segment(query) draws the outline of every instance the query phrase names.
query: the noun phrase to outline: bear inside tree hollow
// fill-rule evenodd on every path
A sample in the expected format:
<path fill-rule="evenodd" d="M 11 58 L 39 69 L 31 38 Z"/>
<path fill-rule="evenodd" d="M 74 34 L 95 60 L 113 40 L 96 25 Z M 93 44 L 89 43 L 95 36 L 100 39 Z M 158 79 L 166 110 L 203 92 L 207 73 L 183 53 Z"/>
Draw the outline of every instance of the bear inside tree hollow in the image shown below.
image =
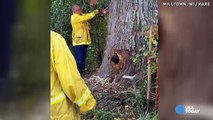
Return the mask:
<path fill-rule="evenodd" d="M 110 82 L 113 82 L 115 79 L 115 82 L 118 82 L 119 80 L 120 72 L 122 68 L 124 60 L 123 62 L 124 57 L 123 59 L 123 57 L 122 50 L 114 50 L 114 48 L 110 55 L 110 62 L 112 66 L 114 74 L 114 79 L 111 79 Z"/>

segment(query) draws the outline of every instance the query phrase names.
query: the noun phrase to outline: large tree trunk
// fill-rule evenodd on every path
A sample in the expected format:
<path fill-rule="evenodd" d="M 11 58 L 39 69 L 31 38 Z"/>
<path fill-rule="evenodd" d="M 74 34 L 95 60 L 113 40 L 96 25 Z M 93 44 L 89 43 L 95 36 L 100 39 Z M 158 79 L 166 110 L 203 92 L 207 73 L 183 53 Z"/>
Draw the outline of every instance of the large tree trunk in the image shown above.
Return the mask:
<path fill-rule="evenodd" d="M 143 31 L 143 27 L 152 24 L 156 24 L 157 22 L 157 0 L 112 0 L 110 4 L 109 10 L 108 29 L 107 44 L 105 52 L 105 55 L 101 66 L 98 72 L 98 75 L 102 77 L 108 77 L 113 78 L 114 73 L 110 62 L 110 55 L 115 51 L 120 51 L 122 54 L 125 60 L 124 61 L 124 66 L 121 70 L 122 74 L 128 75 L 132 75 L 136 73 L 137 72 L 136 68 L 141 68 L 140 64 L 139 67 L 134 66 L 130 59 L 133 53 L 137 53 L 139 48 L 141 48 L 144 43 L 143 37 L 141 33 Z"/>

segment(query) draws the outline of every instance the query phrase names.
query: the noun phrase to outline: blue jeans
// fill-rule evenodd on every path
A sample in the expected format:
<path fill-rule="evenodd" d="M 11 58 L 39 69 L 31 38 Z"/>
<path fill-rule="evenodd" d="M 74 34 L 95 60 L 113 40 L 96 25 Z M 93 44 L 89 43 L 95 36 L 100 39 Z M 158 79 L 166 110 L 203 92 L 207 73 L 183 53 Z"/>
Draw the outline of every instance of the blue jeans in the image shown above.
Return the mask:
<path fill-rule="evenodd" d="M 85 64 L 87 52 L 88 45 L 82 45 L 78 46 L 74 46 L 74 55 L 77 65 L 78 70 L 80 73 L 81 75 L 82 73 L 83 72 L 85 68 Z"/>

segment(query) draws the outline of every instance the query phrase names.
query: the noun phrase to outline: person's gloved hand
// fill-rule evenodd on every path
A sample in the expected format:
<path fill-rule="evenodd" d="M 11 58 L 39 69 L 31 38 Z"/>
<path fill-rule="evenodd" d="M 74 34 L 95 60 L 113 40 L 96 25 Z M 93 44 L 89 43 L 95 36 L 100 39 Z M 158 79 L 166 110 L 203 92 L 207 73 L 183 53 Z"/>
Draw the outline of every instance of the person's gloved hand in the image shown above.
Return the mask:
<path fill-rule="evenodd" d="M 95 12 L 94 13 L 97 15 L 99 12 L 99 10 L 97 9 L 93 11 Z"/>

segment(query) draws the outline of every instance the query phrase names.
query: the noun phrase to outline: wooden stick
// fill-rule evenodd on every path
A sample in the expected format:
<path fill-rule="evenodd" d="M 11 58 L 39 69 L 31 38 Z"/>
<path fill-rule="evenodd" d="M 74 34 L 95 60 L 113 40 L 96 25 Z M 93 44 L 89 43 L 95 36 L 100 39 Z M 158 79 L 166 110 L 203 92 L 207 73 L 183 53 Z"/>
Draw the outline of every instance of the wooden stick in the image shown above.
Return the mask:
<path fill-rule="evenodd" d="M 158 110 L 158 68 L 157 66 L 156 79 L 156 94 L 155 98 L 156 96 L 155 101 L 155 111 L 157 114 Z"/>
<path fill-rule="evenodd" d="M 148 59 L 148 79 L 147 94 L 147 113 L 149 110 L 150 98 L 150 94 L 151 80 L 151 61 L 149 57 Z M 148 56 L 152 55 L 151 54 L 152 46 L 152 25 L 150 26 L 149 37 L 149 55 Z"/>

